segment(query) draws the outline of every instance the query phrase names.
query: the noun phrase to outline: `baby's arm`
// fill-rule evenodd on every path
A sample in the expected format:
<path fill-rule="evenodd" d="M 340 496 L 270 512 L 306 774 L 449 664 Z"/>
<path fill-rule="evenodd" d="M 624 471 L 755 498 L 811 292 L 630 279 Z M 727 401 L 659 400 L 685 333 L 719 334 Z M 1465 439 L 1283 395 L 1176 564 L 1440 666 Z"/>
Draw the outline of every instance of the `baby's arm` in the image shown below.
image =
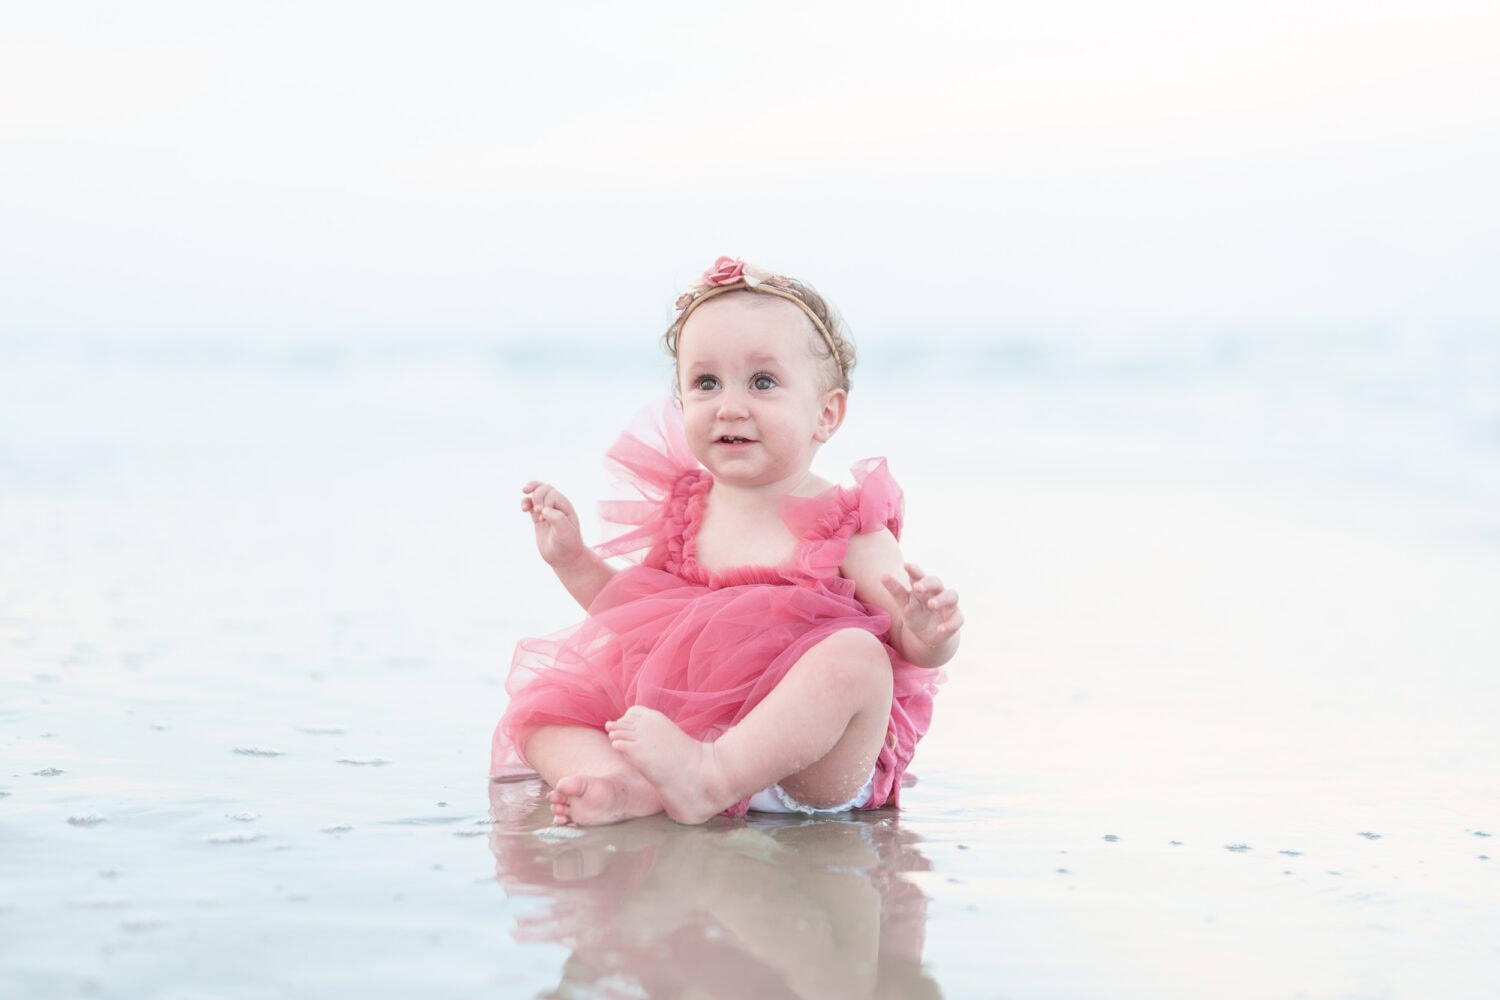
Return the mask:
<path fill-rule="evenodd" d="M 571 504 L 564 495 L 548 484 L 532 480 L 522 488 L 521 510 L 530 514 L 534 527 L 538 551 L 573 597 L 586 611 L 616 571 L 583 542 L 577 516 Z"/>
<path fill-rule="evenodd" d="M 897 541 L 887 529 L 852 537 L 840 573 L 855 582 L 857 598 L 865 604 L 881 608 L 891 614 L 890 642 L 905 659 L 918 666 L 935 667 L 944 664 L 954 655 L 958 646 L 958 633 L 963 623 L 957 592 L 946 588 L 937 577 L 925 575 L 917 566 L 904 562 Z"/>

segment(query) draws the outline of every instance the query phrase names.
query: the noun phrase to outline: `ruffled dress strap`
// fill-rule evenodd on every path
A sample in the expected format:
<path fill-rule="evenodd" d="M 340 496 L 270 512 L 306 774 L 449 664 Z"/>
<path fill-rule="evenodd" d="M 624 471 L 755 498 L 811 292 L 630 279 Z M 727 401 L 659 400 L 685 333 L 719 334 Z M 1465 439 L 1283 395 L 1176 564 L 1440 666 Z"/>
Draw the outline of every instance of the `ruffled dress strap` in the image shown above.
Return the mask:
<path fill-rule="evenodd" d="M 637 562 L 663 548 L 672 530 L 669 520 L 673 497 L 687 476 L 696 482 L 703 471 L 689 448 L 682 424 L 681 413 L 674 400 L 667 396 L 641 409 L 606 454 L 606 468 L 615 485 L 616 496 L 600 503 L 606 539 L 594 548 L 601 557 L 623 556 Z"/>
<path fill-rule="evenodd" d="M 810 581 L 827 582 L 836 577 L 852 536 L 887 529 L 899 540 L 904 518 L 904 495 L 888 468 L 885 458 L 870 458 L 852 466 L 855 485 L 851 487 L 836 486 L 814 497 L 787 497 L 782 501 L 781 514 L 784 521 L 796 536 L 803 540 L 799 546 L 793 569 L 798 576 Z"/>

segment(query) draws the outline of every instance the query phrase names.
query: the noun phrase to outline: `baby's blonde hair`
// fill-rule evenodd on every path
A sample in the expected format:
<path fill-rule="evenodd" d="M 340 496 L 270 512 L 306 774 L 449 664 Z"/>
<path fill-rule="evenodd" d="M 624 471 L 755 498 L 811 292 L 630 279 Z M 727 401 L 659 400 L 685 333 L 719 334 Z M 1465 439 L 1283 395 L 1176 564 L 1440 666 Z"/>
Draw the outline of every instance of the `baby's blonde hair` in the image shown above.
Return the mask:
<path fill-rule="evenodd" d="M 831 386 L 848 392 L 851 388 L 850 373 L 856 363 L 855 347 L 841 318 L 826 299 L 807 283 L 760 269 L 731 258 L 721 257 L 702 279 L 677 300 L 677 315 L 662 337 L 667 354 L 675 360 L 684 324 L 693 311 L 708 299 L 731 292 L 741 291 L 785 299 L 798 306 L 806 315 L 817 334 L 814 345 L 815 356 L 833 362 L 838 374 Z"/>

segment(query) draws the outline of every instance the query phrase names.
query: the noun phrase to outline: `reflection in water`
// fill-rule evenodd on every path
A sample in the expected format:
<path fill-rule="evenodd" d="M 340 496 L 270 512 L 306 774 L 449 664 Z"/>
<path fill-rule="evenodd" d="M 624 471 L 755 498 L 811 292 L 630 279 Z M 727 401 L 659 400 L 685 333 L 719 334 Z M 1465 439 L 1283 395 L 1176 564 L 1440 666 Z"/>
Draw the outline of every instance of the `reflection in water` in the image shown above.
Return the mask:
<path fill-rule="evenodd" d="M 490 784 L 493 825 L 490 841 L 499 879 L 509 895 L 540 897 L 547 905 L 525 911 L 513 932 L 518 941 L 562 944 L 572 948 L 554 996 L 881 997 L 940 997 L 938 985 L 921 967 L 927 898 L 903 873 L 931 870 L 917 850 L 916 835 L 900 830 L 895 812 L 885 810 L 838 818 L 807 819 L 756 815 L 747 820 L 717 819 L 702 827 L 684 827 L 661 815 L 592 829 L 553 828 L 540 781 Z"/>

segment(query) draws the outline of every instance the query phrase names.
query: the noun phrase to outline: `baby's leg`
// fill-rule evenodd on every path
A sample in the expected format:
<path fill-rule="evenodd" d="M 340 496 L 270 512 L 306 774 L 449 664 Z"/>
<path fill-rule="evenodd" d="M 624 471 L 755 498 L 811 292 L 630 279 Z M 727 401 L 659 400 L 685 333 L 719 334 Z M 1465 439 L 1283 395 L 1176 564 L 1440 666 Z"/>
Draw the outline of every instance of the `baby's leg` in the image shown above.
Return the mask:
<path fill-rule="evenodd" d="M 524 753 L 527 760 L 554 789 L 549 796 L 555 823 L 584 825 L 602 825 L 662 811 L 662 801 L 655 788 L 634 765 L 611 747 L 609 739 L 603 731 L 583 726 L 550 725 L 538 729 L 525 744 Z"/>
<path fill-rule="evenodd" d="M 777 687 L 741 721 L 712 743 L 696 742 L 661 713 L 637 706 L 606 726 L 612 745 L 656 787 L 667 814 L 681 823 L 701 823 L 746 796 L 778 782 L 799 801 L 815 806 L 833 806 L 852 798 L 868 779 L 887 734 L 893 682 L 890 662 L 884 646 L 870 632 L 846 628 L 817 644 L 795 663 Z"/>

